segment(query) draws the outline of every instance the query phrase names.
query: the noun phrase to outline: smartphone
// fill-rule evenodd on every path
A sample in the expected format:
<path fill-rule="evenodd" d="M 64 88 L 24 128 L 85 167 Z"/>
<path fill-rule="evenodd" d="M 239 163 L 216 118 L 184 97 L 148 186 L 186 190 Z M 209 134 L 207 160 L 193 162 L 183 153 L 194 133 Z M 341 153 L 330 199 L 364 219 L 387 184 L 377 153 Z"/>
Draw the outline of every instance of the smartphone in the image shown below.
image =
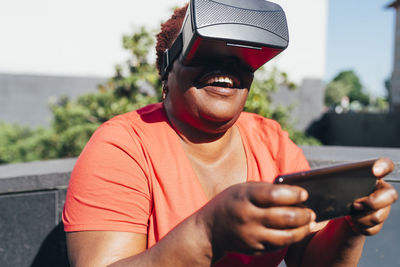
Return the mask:
<path fill-rule="evenodd" d="M 372 168 L 377 159 L 368 160 L 355 162 L 318 168 L 307 171 L 288 174 L 279 176 L 274 180 L 274 184 L 281 184 L 296 185 L 302 187 L 308 191 L 309 197 L 303 204 L 307 207 L 313 209 L 317 216 L 316 221 L 322 221 L 357 213 L 352 208 L 352 204 L 356 199 L 367 196 L 373 192 L 378 179 L 373 175 Z"/>

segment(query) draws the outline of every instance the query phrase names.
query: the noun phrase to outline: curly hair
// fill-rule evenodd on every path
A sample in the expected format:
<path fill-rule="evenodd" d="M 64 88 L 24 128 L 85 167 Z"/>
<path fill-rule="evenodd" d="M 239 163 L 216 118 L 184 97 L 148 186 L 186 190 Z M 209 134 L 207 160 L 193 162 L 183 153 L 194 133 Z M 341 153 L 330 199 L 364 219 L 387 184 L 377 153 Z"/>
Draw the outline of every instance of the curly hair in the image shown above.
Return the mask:
<path fill-rule="evenodd" d="M 156 61 L 156 65 L 159 73 L 160 73 L 164 51 L 170 48 L 177 37 L 179 33 L 182 26 L 183 21 L 188 5 L 187 3 L 183 7 L 175 9 L 170 19 L 168 19 L 165 23 L 161 24 L 161 30 L 156 36 L 156 57 L 157 55 Z"/>

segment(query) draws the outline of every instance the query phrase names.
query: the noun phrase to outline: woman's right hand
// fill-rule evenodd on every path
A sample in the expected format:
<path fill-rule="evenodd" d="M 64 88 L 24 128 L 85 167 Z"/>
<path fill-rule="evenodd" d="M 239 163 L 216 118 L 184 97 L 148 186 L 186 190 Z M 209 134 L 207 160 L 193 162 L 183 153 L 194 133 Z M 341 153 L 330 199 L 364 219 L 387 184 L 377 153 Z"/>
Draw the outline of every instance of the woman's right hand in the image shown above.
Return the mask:
<path fill-rule="evenodd" d="M 307 191 L 299 187 L 284 185 L 277 185 L 261 182 L 246 183 L 234 185 L 222 192 L 213 199 L 201 210 L 199 214 L 206 223 L 210 240 L 212 246 L 214 256 L 221 257 L 226 251 L 253 254 L 271 251 L 290 245 L 303 239 L 312 232 L 315 222 L 316 215 L 312 210 L 298 206 L 308 198 Z"/>
<path fill-rule="evenodd" d="M 291 244 L 301 240 L 310 233 L 316 215 L 311 210 L 295 206 L 307 200 L 307 192 L 299 187 L 284 185 L 276 185 L 265 183 L 245 183 L 232 186 L 220 193 L 199 211 L 178 225 L 155 245 L 149 249 L 146 249 L 147 236 L 143 234 L 109 231 L 86 231 L 67 233 L 68 252 L 72 266 L 199 266 L 208 266 L 223 256 L 225 252 L 239 252 L 249 254 L 254 254 L 271 251 Z"/>

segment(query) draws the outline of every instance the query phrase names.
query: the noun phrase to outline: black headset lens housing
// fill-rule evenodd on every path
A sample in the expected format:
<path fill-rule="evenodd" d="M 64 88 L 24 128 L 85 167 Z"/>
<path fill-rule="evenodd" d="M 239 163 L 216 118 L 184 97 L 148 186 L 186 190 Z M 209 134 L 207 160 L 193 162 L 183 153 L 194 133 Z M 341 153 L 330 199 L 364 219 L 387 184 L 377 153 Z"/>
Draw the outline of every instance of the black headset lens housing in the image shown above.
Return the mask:
<path fill-rule="evenodd" d="M 288 28 L 285 14 L 282 8 L 278 4 L 263 0 L 191 0 L 187 9 L 181 30 L 178 36 L 171 47 L 164 52 L 161 70 L 161 76 L 162 80 L 166 79 L 174 61 L 179 57 L 181 61 L 184 65 L 196 64 L 205 58 L 220 57 L 236 57 L 247 67 L 253 72 L 287 48 L 289 40 Z"/>

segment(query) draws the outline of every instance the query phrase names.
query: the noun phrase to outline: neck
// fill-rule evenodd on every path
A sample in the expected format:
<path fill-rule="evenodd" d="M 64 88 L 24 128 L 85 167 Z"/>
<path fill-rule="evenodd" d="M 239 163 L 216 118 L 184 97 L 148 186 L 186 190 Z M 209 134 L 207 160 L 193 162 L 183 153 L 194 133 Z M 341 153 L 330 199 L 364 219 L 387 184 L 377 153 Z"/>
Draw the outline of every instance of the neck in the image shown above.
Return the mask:
<path fill-rule="evenodd" d="M 221 160 L 222 160 L 228 155 L 230 150 L 233 149 L 233 144 L 234 136 L 236 132 L 236 128 L 229 128 L 225 133 L 206 142 L 194 142 L 184 137 L 186 136 L 181 136 L 181 141 L 186 152 L 189 155 L 193 158 L 195 158 L 200 161 L 207 164 L 217 164 Z"/>
<path fill-rule="evenodd" d="M 216 162 L 223 157 L 231 147 L 232 141 L 237 133 L 240 135 L 235 127 L 231 126 L 226 129 L 213 132 L 209 132 L 203 131 L 179 120 L 167 112 L 166 113 L 170 123 L 180 138 L 182 144 L 186 153 L 191 156 L 206 163 L 207 162 Z M 215 128 L 219 128 L 217 124 Z"/>

